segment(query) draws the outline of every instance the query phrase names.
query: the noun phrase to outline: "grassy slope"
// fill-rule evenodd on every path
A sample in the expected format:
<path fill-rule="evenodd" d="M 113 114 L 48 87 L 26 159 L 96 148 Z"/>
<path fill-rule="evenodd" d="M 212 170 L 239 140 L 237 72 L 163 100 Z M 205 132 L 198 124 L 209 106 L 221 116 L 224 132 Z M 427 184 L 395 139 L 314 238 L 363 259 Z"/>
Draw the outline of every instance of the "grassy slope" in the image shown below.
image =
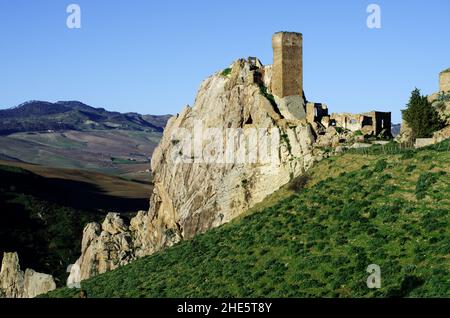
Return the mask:
<path fill-rule="evenodd" d="M 324 297 L 450 296 L 449 283 L 450 228 L 449 223 L 450 199 L 450 162 L 449 141 L 443 144 L 418 151 L 409 151 L 388 155 L 368 155 L 349 153 L 323 161 L 311 170 L 311 179 L 306 188 L 294 190 L 286 188 L 279 191 L 240 218 L 188 241 L 113 271 L 97 276 L 82 283 L 89 297 Z M 373 263 L 381 266 L 382 288 L 377 291 L 366 288 L 367 266 Z M 77 290 L 61 289 L 49 294 L 53 297 L 72 297 Z"/>

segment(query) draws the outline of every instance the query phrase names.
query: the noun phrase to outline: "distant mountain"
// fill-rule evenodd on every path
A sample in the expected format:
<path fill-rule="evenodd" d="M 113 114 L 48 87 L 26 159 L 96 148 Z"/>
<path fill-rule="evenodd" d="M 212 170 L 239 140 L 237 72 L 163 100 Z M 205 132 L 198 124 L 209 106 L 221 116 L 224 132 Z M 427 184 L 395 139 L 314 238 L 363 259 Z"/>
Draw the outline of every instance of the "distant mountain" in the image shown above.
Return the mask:
<path fill-rule="evenodd" d="M 7 135 L 19 132 L 34 132 L 51 131 L 74 130 L 78 131 L 109 130 L 115 129 L 124 130 L 154 132 L 162 132 L 170 115 L 164 115 L 160 116 L 152 115 L 143 115 L 136 113 L 123 113 L 107 111 L 103 108 L 95 108 L 78 101 L 61 101 L 54 103 L 43 101 L 29 101 L 16 107 L 4 110 L 0 110 L 0 135 Z"/>

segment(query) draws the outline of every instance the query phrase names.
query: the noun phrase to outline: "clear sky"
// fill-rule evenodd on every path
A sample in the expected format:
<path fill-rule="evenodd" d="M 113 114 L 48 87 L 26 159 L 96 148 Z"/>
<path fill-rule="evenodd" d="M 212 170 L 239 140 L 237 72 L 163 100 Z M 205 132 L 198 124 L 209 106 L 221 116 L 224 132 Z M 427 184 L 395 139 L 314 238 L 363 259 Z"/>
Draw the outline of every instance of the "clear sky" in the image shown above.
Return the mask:
<path fill-rule="evenodd" d="M 187 104 L 192 104 L 201 81 L 211 74 L 226 67 L 235 59 L 250 56 L 258 56 L 264 64 L 272 64 L 271 35 L 278 31 L 295 31 L 304 33 L 304 88 L 308 100 L 326 103 L 332 112 L 361 112 L 375 109 L 393 112 L 393 122 L 400 122 L 400 112 L 414 87 L 420 88 L 425 95 L 438 91 L 438 73 L 450 66 L 450 0 L 375 0 L 255 1 L 107 0 L 0 0 L 0 108 L 12 107 L 30 99 L 53 101 L 64 100 L 79 100 L 93 106 L 124 112 L 132 111 L 147 114 L 177 113 Z M 81 6 L 81 29 L 68 29 L 66 8 L 71 2 Z M 368 29 L 366 7 L 373 2 L 381 7 L 381 29 Z"/>

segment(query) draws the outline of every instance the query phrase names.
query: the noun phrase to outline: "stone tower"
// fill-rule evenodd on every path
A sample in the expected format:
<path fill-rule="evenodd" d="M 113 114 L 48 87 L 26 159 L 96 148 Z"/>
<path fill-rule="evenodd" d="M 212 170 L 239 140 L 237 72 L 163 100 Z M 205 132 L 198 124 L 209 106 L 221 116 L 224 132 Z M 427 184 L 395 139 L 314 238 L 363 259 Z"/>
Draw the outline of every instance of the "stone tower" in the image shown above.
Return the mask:
<path fill-rule="evenodd" d="M 272 85 L 271 89 L 273 94 L 278 97 L 281 98 L 298 95 L 303 97 L 303 82 L 302 47 L 302 34 L 294 32 L 278 32 L 273 35 L 272 42 L 274 58 L 273 66 Z"/>
<path fill-rule="evenodd" d="M 450 68 L 440 73 L 440 91 L 446 92 L 450 92 Z"/>

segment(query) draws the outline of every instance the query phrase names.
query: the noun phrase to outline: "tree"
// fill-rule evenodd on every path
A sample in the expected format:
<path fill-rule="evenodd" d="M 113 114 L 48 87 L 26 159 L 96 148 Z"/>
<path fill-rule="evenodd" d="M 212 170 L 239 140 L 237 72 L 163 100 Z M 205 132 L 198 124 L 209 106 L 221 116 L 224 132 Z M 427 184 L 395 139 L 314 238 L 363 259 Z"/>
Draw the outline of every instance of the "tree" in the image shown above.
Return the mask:
<path fill-rule="evenodd" d="M 426 96 L 422 96 L 419 89 L 416 88 L 412 93 L 408 104 L 406 109 L 402 111 L 403 119 L 407 122 L 408 126 L 412 129 L 413 137 L 416 138 L 427 138 L 432 137 L 433 133 L 441 128 L 442 128 L 443 124 L 436 110 L 432 106 L 428 100 Z"/>

